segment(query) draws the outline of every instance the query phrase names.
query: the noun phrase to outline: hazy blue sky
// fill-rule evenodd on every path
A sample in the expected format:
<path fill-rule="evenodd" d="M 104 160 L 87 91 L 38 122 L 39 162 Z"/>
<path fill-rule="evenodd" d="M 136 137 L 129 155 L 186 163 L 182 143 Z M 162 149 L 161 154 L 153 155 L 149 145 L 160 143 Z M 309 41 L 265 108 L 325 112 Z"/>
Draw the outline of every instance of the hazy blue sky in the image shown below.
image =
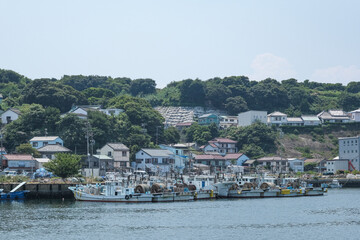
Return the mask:
<path fill-rule="evenodd" d="M 281 1 L 261 0 L 252 1 L 230 0 L 182 0 L 104 1 L 76 0 L 10 1 L 0 0 L 0 68 L 11 69 L 31 78 L 51 77 L 60 78 L 65 74 L 102 75 L 116 77 L 153 78 L 161 88 L 170 82 L 191 78 L 205 79 L 235 75 L 245 75 L 254 80 L 260 80 L 271 77 L 281 80 L 293 77 L 301 81 L 307 79 L 323 82 L 347 82 L 360 80 L 360 1 L 356 0 L 333 1 L 329 0 L 285 0 Z"/>

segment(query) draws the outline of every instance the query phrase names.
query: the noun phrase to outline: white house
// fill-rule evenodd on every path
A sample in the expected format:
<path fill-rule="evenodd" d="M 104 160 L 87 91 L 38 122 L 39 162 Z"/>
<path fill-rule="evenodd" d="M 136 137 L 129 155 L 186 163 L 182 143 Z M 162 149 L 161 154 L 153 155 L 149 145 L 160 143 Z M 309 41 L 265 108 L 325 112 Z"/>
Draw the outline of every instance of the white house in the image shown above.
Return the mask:
<path fill-rule="evenodd" d="M 112 116 L 117 116 L 121 113 L 125 111 L 122 109 L 111 108 L 109 109 L 100 109 L 101 112 L 107 115 Z"/>
<path fill-rule="evenodd" d="M 30 138 L 30 143 L 34 149 L 35 148 L 38 149 L 43 147 L 47 145 L 53 145 L 57 144 L 63 146 L 63 141 L 60 137 L 56 136 L 38 136 L 40 137 L 35 137 L 31 139 Z"/>
<path fill-rule="evenodd" d="M 273 125 L 277 126 L 286 125 L 287 123 L 287 115 L 283 113 L 279 112 L 274 112 L 272 113 L 267 115 L 267 122 L 269 125 Z"/>
<path fill-rule="evenodd" d="M 304 163 L 305 159 L 291 158 L 288 159 L 289 167 L 289 169 L 290 167 L 292 171 L 297 172 L 304 172 Z"/>
<path fill-rule="evenodd" d="M 232 140 L 227 138 L 215 138 L 214 140 L 208 141 L 208 144 L 203 148 L 204 152 L 217 152 L 221 154 L 221 155 L 225 155 L 229 153 L 236 153 L 237 151 L 237 146 L 236 148 L 237 141 Z"/>
<path fill-rule="evenodd" d="M 1 114 L 1 118 L 2 124 L 7 124 L 18 119 L 21 114 L 20 110 L 15 108 L 10 108 Z"/>
<path fill-rule="evenodd" d="M 158 146 L 162 149 L 168 150 L 172 152 L 174 156 L 174 167 L 179 173 L 183 173 L 182 172 L 185 167 L 185 166 L 189 164 L 190 153 L 187 147 L 182 144 L 168 145 L 162 145 L 162 144 Z"/>
<path fill-rule="evenodd" d="M 225 129 L 226 129 L 232 126 L 237 126 L 238 118 L 237 116 L 220 116 L 220 122 L 219 124 L 220 128 Z"/>
<path fill-rule="evenodd" d="M 251 110 L 246 112 L 240 113 L 238 115 L 238 126 L 248 126 L 258 121 L 261 122 L 265 124 L 267 123 L 267 111 L 261 111 Z"/>
<path fill-rule="evenodd" d="M 100 155 L 106 155 L 113 158 L 114 160 L 114 167 L 117 168 L 121 168 L 130 167 L 130 161 L 129 163 L 130 156 L 130 152 L 128 147 L 121 143 L 107 143 L 107 144 L 103 146 L 100 150 Z"/>
<path fill-rule="evenodd" d="M 360 122 L 360 108 L 356 110 L 350 112 L 351 116 L 351 120 L 356 122 Z"/>
<path fill-rule="evenodd" d="M 136 162 L 132 164 L 136 169 L 140 169 L 149 172 L 163 174 L 170 172 L 171 170 L 175 168 L 175 162 L 174 155 L 171 151 L 163 149 L 142 149 L 136 153 L 135 158 L 136 156 Z"/>
<path fill-rule="evenodd" d="M 316 126 L 321 124 L 321 123 L 320 119 L 316 116 L 315 115 L 313 116 L 301 116 L 302 119 L 304 124 L 302 125 L 307 126 Z"/>

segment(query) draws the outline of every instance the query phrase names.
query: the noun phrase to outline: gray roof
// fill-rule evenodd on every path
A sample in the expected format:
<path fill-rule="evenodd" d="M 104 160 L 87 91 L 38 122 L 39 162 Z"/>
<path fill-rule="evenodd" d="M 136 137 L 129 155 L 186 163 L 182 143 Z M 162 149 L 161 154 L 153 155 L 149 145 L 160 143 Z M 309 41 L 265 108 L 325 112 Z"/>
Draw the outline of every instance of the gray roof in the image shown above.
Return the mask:
<path fill-rule="evenodd" d="M 61 153 L 62 152 L 71 152 L 71 150 L 58 144 L 49 144 L 45 146 L 38 149 L 37 148 L 38 152 L 42 153 L 46 153 L 49 152 L 47 153 L 57 152 Z"/>
<path fill-rule="evenodd" d="M 174 154 L 171 151 L 162 149 L 140 149 L 149 155 L 155 157 L 168 157 Z"/>
<path fill-rule="evenodd" d="M 112 160 L 112 158 L 106 155 L 93 155 L 93 157 L 94 157 L 101 160 Z"/>
<path fill-rule="evenodd" d="M 318 117 L 314 115 L 315 116 L 301 116 L 301 118 L 305 121 L 320 121 Z"/>
<path fill-rule="evenodd" d="M 205 118 L 215 115 L 213 116 L 219 117 L 215 114 L 205 114 L 198 117 L 201 118 Z"/>
<path fill-rule="evenodd" d="M 108 143 L 106 144 L 114 150 L 129 150 L 129 148 L 123 144 L 121 143 Z"/>
<path fill-rule="evenodd" d="M 287 161 L 287 158 L 284 158 L 276 156 L 271 156 L 273 157 L 263 157 L 256 160 L 261 162 L 262 161 Z"/>
<path fill-rule="evenodd" d="M 34 137 L 31 139 L 29 140 L 32 141 L 54 141 L 58 138 L 60 137 L 56 136 L 37 136 L 39 137 Z"/>
<path fill-rule="evenodd" d="M 299 117 L 288 117 L 287 120 L 289 122 L 303 122 L 303 119 Z"/>

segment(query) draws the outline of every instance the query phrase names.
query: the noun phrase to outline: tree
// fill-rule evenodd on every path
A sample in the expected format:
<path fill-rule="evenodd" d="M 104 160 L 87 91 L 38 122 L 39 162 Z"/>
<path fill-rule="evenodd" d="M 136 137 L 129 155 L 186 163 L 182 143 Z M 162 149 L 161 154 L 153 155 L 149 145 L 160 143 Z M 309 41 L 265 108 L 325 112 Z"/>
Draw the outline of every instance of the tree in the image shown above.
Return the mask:
<path fill-rule="evenodd" d="M 241 96 L 237 96 L 235 97 L 231 97 L 226 99 L 226 101 L 225 108 L 230 115 L 236 115 L 242 112 L 244 112 L 248 110 L 248 107 L 246 102 Z"/>
<path fill-rule="evenodd" d="M 150 79 L 135 79 L 137 80 L 133 80 L 130 85 L 130 91 L 133 96 L 141 95 L 152 94 L 156 92 L 156 84 L 154 80 Z"/>
<path fill-rule="evenodd" d="M 175 127 L 170 127 L 164 130 L 164 142 L 167 144 L 173 144 L 178 143 L 180 139 L 180 135 L 178 131 Z"/>
<path fill-rule="evenodd" d="M 360 82 L 349 82 L 346 88 L 346 91 L 350 93 L 359 93 L 360 91 Z"/>
<path fill-rule="evenodd" d="M 73 104 L 86 104 L 87 101 L 83 94 L 69 86 L 63 85 L 59 83 L 51 81 L 50 79 L 37 79 L 28 84 L 23 91 L 23 102 L 28 104 L 35 103 L 40 104 L 45 107 L 49 106 L 58 108 L 62 112 L 66 112 L 71 108 Z"/>
<path fill-rule="evenodd" d="M 44 164 L 45 169 L 62 178 L 65 178 L 73 176 L 79 173 L 81 166 L 80 164 L 81 158 L 79 155 L 70 154 L 66 153 L 59 153 L 55 155 L 55 159 L 50 160 L 49 162 Z"/>
<path fill-rule="evenodd" d="M 16 147 L 16 152 L 22 154 L 30 154 L 34 157 L 41 157 L 41 154 L 36 150 L 38 149 L 33 148 L 30 143 L 23 143 L 25 144 L 20 144 L 20 145 Z"/>
<path fill-rule="evenodd" d="M 245 154 L 247 156 L 251 158 L 258 159 L 256 158 L 260 158 L 266 155 L 265 154 L 265 153 L 261 147 L 256 145 L 252 143 L 247 145 L 248 144 L 243 145 L 243 148 L 239 151 Z"/>
<path fill-rule="evenodd" d="M 213 106 L 219 109 L 224 109 L 225 100 L 229 97 L 231 96 L 231 92 L 226 86 L 219 84 L 208 84 L 206 90 L 206 98 L 211 104 Z"/>

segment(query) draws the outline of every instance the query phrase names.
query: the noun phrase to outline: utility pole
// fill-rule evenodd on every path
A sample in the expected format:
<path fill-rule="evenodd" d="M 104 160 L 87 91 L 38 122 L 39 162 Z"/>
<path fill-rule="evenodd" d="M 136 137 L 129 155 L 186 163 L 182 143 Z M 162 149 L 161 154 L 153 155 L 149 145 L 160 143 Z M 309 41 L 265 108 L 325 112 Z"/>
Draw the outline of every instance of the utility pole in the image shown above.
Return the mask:
<path fill-rule="evenodd" d="M 156 126 L 156 145 L 158 145 L 158 136 L 159 134 L 158 129 L 162 127 L 160 126 Z"/>
<path fill-rule="evenodd" d="M 89 140 L 92 136 L 91 126 L 88 120 L 86 123 L 86 127 L 85 129 L 86 133 L 85 138 L 86 136 L 87 146 L 87 156 L 88 166 L 89 172 L 91 167 L 90 160 L 89 145 Z"/>
<path fill-rule="evenodd" d="M 3 167 L 2 165 L 3 161 L 3 130 L 1 127 L 0 132 L 0 138 L 1 148 L 0 152 L 1 156 L 0 163 L 2 169 Z"/>

